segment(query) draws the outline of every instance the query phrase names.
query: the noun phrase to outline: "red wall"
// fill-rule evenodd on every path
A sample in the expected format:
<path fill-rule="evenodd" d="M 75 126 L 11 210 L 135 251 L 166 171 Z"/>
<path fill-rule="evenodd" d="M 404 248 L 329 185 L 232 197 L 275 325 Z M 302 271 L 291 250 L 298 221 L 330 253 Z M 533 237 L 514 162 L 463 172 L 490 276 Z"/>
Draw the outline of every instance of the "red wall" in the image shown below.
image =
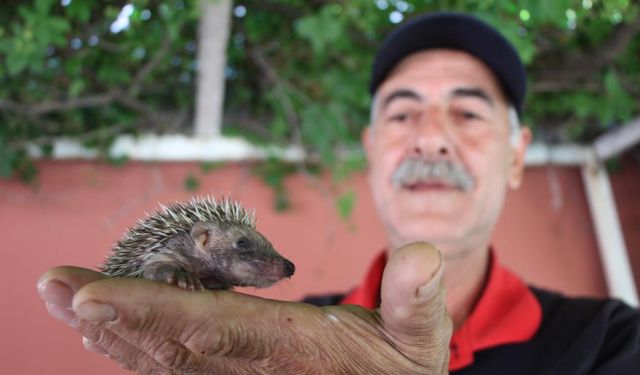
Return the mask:
<path fill-rule="evenodd" d="M 621 168 L 610 173 L 611 184 L 615 195 L 615 199 L 627 249 L 629 258 L 634 270 L 635 282 L 638 290 L 640 291 L 640 161 L 634 160 L 629 156 L 621 159 Z"/>
<path fill-rule="evenodd" d="M 48 316 L 35 290 L 36 279 L 49 267 L 64 264 L 94 267 L 101 262 L 113 242 L 145 212 L 152 212 L 160 201 L 164 203 L 188 199 L 191 194 L 184 189 L 184 179 L 191 172 L 202 182 L 198 194 L 229 194 L 257 212 L 259 230 L 270 238 L 276 248 L 297 265 L 296 275 L 292 279 L 256 293 L 266 297 L 295 300 L 308 293 L 342 291 L 357 283 L 372 256 L 384 246 L 384 237 L 362 175 L 355 176 L 348 184 L 357 192 L 358 202 L 350 225 L 344 224 L 337 216 L 333 202 L 304 177 L 295 176 L 287 180 L 292 208 L 284 213 L 274 213 L 271 208 L 272 192 L 253 176 L 248 165 L 233 165 L 203 175 L 197 163 L 168 164 L 132 163 L 120 168 L 89 162 L 41 162 L 40 167 L 39 187 L 32 188 L 15 181 L 0 181 L 0 235 L 3 245 L 0 273 L 3 287 L 3 307 L 0 312 L 0 352 L 4 354 L 0 366 L 1 374 L 89 374 L 100 375 L 125 373 L 112 363 L 96 354 L 85 352 L 75 332 Z M 606 293 L 591 224 L 578 169 L 534 168 L 529 170 L 523 188 L 510 196 L 495 238 L 495 247 L 502 260 L 534 284 L 555 288 L 570 294 L 602 296 Z M 631 249 L 639 250 L 640 238 L 635 235 Z M 630 177 L 637 187 L 637 172 Z M 639 206 L 636 199 L 635 224 Z M 634 197 L 640 190 L 636 189 L 629 196 Z"/>

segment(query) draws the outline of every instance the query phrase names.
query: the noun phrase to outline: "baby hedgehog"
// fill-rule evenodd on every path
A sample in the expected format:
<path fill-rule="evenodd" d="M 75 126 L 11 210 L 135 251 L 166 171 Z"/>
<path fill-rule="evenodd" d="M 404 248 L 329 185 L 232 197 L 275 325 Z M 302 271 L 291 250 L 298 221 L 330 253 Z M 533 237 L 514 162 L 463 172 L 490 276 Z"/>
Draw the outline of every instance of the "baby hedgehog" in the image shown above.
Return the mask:
<path fill-rule="evenodd" d="M 141 220 L 122 237 L 112 248 L 112 252 L 101 267 L 101 271 L 107 275 L 117 277 L 137 277 L 166 282 L 187 290 L 220 289 L 229 289 L 235 286 L 268 287 L 281 279 L 291 277 L 295 270 L 294 264 L 277 253 L 270 242 L 255 229 L 256 220 L 253 213 L 248 213 L 237 203 L 232 203 L 228 198 L 218 202 L 212 198 L 193 198 L 189 203 L 175 203 Z"/>

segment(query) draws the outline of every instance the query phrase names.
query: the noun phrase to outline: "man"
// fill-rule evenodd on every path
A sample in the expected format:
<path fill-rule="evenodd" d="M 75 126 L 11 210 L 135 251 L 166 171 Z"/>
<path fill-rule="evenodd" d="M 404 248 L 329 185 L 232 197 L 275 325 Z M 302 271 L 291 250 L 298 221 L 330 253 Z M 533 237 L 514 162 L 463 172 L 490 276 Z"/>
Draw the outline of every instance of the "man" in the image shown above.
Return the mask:
<path fill-rule="evenodd" d="M 371 82 L 372 99 L 371 124 L 362 136 L 370 165 L 369 177 L 374 199 L 388 236 L 387 252 L 376 259 L 363 283 L 346 296 L 312 300 L 344 304 L 320 308 L 305 304 L 270 301 L 225 292 L 190 293 L 144 280 L 107 279 L 91 271 L 67 267 L 52 269 L 42 277 L 38 287 L 52 315 L 71 323 L 84 335 L 87 348 L 109 354 L 114 360 L 141 373 L 250 373 L 439 374 L 449 372 L 459 374 L 632 374 L 640 368 L 640 313 L 615 301 L 570 300 L 546 291 L 529 288 L 517 277 L 502 267 L 491 250 L 490 240 L 508 188 L 517 188 L 521 182 L 530 131 L 518 125 L 525 92 L 525 72 L 513 47 L 493 29 L 474 18 L 462 14 L 438 13 L 416 18 L 397 29 L 385 40 L 376 57 Z M 422 241 L 436 244 L 440 252 Z M 451 319 L 443 312 L 445 303 Z M 451 321 L 455 330 L 450 340 Z"/>

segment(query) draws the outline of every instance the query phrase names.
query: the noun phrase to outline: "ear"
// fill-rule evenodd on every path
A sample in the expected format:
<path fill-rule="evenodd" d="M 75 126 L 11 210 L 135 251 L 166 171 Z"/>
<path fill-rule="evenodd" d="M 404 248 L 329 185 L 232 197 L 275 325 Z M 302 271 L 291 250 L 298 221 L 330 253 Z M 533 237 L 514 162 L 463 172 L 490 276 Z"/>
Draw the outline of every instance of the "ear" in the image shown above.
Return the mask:
<path fill-rule="evenodd" d="M 532 135 L 529 128 L 523 126 L 520 130 L 517 144 L 512 147 L 512 157 L 509 175 L 509 187 L 512 189 L 518 189 L 522 183 L 525 166 L 525 162 L 526 152 L 531 141 Z"/>
<path fill-rule="evenodd" d="M 205 253 L 211 238 L 212 233 L 210 225 L 205 222 L 198 221 L 192 226 L 190 234 L 195 243 L 195 250 Z"/>

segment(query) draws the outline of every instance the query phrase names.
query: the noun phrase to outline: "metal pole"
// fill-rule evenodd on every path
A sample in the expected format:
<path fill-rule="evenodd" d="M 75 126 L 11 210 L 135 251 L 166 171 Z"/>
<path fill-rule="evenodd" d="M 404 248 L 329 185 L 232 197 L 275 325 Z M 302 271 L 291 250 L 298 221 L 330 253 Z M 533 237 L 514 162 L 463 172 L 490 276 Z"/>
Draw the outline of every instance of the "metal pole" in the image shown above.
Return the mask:
<path fill-rule="evenodd" d="M 607 171 L 596 159 L 595 154 L 590 163 L 586 163 L 581 167 L 583 181 L 594 225 L 606 281 L 610 296 L 620 299 L 634 307 L 638 307 L 638 297 L 626 247 L 620 225 Z"/>

